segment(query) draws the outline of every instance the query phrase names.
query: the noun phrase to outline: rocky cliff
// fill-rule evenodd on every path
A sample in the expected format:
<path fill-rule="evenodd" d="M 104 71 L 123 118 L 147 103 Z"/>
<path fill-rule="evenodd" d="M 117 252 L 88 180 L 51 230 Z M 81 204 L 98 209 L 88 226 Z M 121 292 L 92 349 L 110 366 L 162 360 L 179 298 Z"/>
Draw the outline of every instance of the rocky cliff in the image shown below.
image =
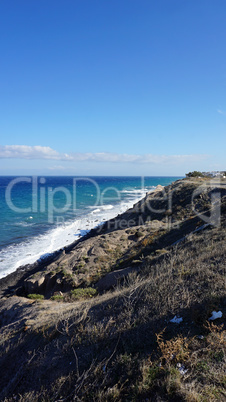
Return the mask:
<path fill-rule="evenodd" d="M 217 394 L 222 401 L 224 384 L 223 376 L 225 331 L 223 325 L 226 312 L 225 295 L 226 181 L 200 179 L 194 180 L 178 180 L 165 188 L 159 187 L 123 214 L 93 230 L 83 238 L 44 261 L 20 269 L 0 281 L 1 369 L 2 376 L 0 380 L 1 400 L 9 401 L 68 400 L 200 400 L 191 397 L 215 398 Z M 213 325 L 210 318 L 213 311 L 220 312 Z"/>

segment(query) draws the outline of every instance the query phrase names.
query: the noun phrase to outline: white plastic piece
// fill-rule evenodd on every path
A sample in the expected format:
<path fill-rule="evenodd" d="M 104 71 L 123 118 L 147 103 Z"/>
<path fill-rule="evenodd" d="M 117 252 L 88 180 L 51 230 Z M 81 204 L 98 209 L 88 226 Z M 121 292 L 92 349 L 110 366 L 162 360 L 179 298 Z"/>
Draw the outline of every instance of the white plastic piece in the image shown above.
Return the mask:
<path fill-rule="evenodd" d="M 180 323 L 184 320 L 183 319 L 182 317 L 179 317 L 175 315 L 173 319 L 170 320 L 170 322 L 179 324 Z"/>
<path fill-rule="evenodd" d="M 221 311 L 215 312 L 217 311 L 213 311 L 212 314 L 212 316 L 208 319 L 210 320 L 214 320 L 218 318 L 221 318 L 222 316 L 222 312 Z"/>

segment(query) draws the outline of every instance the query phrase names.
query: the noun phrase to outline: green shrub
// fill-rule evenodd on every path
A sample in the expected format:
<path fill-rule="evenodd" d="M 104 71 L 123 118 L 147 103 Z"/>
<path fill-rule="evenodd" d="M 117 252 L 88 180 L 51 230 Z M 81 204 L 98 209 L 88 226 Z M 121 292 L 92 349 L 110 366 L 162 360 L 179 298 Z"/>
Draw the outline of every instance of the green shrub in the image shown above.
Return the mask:
<path fill-rule="evenodd" d="M 51 300 L 56 301 L 62 301 L 64 297 L 61 295 L 53 295 L 51 298 Z"/>
<path fill-rule="evenodd" d="M 27 298 L 28 297 L 30 299 L 39 300 L 43 300 L 44 298 L 44 296 L 40 294 L 28 294 Z"/>
<path fill-rule="evenodd" d="M 186 177 L 204 177 L 203 173 L 199 171 L 192 171 L 194 172 L 190 172 L 186 174 Z"/>
<path fill-rule="evenodd" d="M 78 288 L 71 291 L 71 296 L 75 299 L 85 298 L 89 298 L 93 297 L 97 295 L 97 290 L 93 288 L 89 287 L 87 288 Z"/>

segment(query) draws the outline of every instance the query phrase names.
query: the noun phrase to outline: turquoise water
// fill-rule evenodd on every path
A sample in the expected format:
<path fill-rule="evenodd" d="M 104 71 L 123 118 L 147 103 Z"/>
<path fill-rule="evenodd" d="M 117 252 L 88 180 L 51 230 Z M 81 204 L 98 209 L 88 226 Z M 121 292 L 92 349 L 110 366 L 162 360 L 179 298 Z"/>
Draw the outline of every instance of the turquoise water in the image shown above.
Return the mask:
<path fill-rule="evenodd" d="M 147 192 L 152 190 L 159 184 L 166 186 L 180 177 L 88 177 L 90 178 L 78 177 L 10 177 L 0 176 L 0 223 L 1 227 L 0 236 L 0 278 L 13 271 L 19 266 L 34 262 L 39 258 L 71 243 L 93 227 L 123 212 L 144 196 Z"/>

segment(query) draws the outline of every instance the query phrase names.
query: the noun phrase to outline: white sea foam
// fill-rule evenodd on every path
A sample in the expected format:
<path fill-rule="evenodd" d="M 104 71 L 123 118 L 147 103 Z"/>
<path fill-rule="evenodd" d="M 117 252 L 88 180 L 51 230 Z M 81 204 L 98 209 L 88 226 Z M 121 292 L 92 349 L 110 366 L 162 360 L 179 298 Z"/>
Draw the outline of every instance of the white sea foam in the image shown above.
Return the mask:
<path fill-rule="evenodd" d="M 90 213 L 94 214 L 98 213 L 102 211 L 107 211 L 113 209 L 114 207 L 113 205 L 109 204 L 110 205 L 106 205 L 91 207 L 89 207 L 89 209 L 94 208 L 96 208 Z"/>
<path fill-rule="evenodd" d="M 85 208 L 90 209 L 97 209 L 95 208 L 102 210 L 106 210 L 113 209 L 114 207 L 113 205 L 109 204 L 105 205 L 100 205 L 88 206 Z"/>
<path fill-rule="evenodd" d="M 72 243 L 80 237 L 83 236 L 93 228 L 108 220 L 113 218 L 130 208 L 144 196 L 149 189 L 143 190 L 135 190 L 133 193 L 134 196 L 114 206 L 110 204 L 92 207 L 87 207 L 87 209 L 95 209 L 83 216 L 68 222 L 53 229 L 43 234 L 29 239 L 16 245 L 11 245 L 0 251 L 0 278 L 5 276 L 14 271 L 19 267 L 27 264 L 31 264 L 41 258 L 45 257 L 62 248 Z"/>
<path fill-rule="evenodd" d="M 102 210 L 110 210 L 114 208 L 113 205 L 109 205 L 111 204 L 107 205 L 104 205 L 100 207 Z"/>
<path fill-rule="evenodd" d="M 146 194 L 147 192 L 156 188 L 155 186 L 152 186 L 148 188 L 136 189 L 132 190 L 134 189 L 125 189 L 121 191 L 121 193 L 132 194 Z"/>
<path fill-rule="evenodd" d="M 28 227 L 34 226 L 34 223 L 31 223 L 22 221 L 20 222 L 15 222 L 14 224 L 15 226 Z"/>

